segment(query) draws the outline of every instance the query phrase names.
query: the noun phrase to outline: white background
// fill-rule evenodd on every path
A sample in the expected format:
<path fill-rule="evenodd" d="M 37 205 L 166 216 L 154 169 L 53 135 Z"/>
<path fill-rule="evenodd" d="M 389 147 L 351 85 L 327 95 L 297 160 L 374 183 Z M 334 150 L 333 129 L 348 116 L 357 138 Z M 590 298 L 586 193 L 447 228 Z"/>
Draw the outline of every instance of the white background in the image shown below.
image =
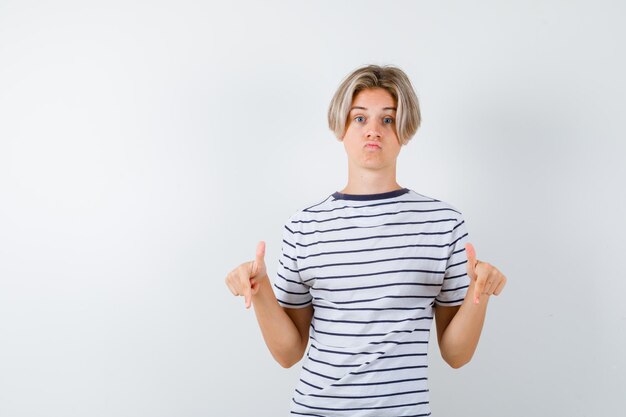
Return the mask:
<path fill-rule="evenodd" d="M 253 258 L 258 240 L 266 240 L 269 276 L 276 272 L 283 223 L 295 212 L 346 186 L 347 162 L 343 145 L 333 137 L 325 122 L 328 103 L 344 75 L 368 63 L 398 65 L 410 76 L 421 102 L 423 125 L 397 161 L 399 184 L 450 203 L 462 212 L 479 258 L 497 266 L 509 279 L 503 294 L 491 298 L 480 344 L 472 362 L 457 371 L 443 363 L 432 333 L 430 379 L 432 416 L 614 416 L 623 413 L 626 330 L 624 259 L 626 72 L 624 2 L 611 1 L 411 1 L 219 2 L 163 1 L 41 2 L 1 0 L 0 7 L 0 416 L 286 416 L 300 365 L 284 370 L 273 360 L 264 343 L 254 315 L 223 283 L 227 272 Z"/>

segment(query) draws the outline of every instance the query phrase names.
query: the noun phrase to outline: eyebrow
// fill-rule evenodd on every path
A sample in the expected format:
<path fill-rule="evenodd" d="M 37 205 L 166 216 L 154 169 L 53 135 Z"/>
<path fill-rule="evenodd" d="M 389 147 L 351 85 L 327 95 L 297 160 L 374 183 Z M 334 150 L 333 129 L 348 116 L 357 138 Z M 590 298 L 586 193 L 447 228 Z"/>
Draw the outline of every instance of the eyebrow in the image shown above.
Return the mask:
<path fill-rule="evenodd" d="M 354 106 L 349 110 L 351 111 L 357 109 L 364 110 L 368 110 L 367 108 L 359 106 Z M 391 110 L 395 111 L 397 110 L 396 107 L 384 107 L 383 110 Z"/>

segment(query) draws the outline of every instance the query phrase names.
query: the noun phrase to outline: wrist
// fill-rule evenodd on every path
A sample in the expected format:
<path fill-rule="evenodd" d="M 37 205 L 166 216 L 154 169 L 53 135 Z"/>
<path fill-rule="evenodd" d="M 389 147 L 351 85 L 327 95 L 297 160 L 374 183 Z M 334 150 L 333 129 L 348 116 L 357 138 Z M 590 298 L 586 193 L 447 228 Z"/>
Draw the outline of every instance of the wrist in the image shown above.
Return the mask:
<path fill-rule="evenodd" d="M 472 304 L 476 304 L 475 301 L 475 293 L 476 281 L 472 280 L 471 281 L 467 290 L 466 296 L 465 298 L 469 300 Z M 481 302 L 485 301 L 485 302 L 489 299 L 490 295 L 485 292 L 481 292 L 483 293 L 478 294 L 479 301 Z"/>
<path fill-rule="evenodd" d="M 272 283 L 270 281 L 269 277 L 266 275 L 258 280 L 258 291 L 252 295 L 252 300 L 258 299 L 265 298 L 268 294 L 273 293 Z"/>

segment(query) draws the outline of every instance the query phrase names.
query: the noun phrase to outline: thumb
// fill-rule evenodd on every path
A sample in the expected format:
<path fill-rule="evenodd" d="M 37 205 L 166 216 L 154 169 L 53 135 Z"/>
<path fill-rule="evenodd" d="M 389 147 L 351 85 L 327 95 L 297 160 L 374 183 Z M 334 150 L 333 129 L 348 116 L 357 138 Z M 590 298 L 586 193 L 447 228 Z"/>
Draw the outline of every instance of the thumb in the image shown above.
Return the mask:
<path fill-rule="evenodd" d="M 477 265 L 476 254 L 475 250 L 472 244 L 468 242 L 465 246 L 468 261 L 467 266 L 467 270 L 468 274 L 471 278 L 476 284 L 474 290 L 474 303 L 477 304 L 479 303 L 479 298 L 485 286 L 486 281 L 484 279 L 478 280 L 476 268 Z"/>
<path fill-rule="evenodd" d="M 264 259 L 266 246 L 264 241 L 260 241 L 257 245 L 255 259 L 252 266 L 251 276 L 253 277 L 257 275 L 261 269 L 264 269 L 265 265 Z"/>
<path fill-rule="evenodd" d="M 467 274 L 474 280 L 476 279 L 476 275 L 475 268 L 477 263 L 475 250 L 472 244 L 468 242 L 465 245 L 465 249 L 467 257 Z"/>

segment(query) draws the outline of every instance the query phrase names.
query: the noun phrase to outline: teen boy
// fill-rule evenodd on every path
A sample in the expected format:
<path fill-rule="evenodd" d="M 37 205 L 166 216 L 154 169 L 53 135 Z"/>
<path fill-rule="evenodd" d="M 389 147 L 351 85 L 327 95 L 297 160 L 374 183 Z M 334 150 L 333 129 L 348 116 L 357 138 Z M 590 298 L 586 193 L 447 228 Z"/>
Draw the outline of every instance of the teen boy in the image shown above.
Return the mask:
<path fill-rule="evenodd" d="M 253 305 L 265 341 L 273 357 L 284 367 L 290 367 L 301 360 L 310 344 L 292 400 L 291 414 L 310 416 L 430 416 L 427 376 L 427 356 L 430 328 L 434 318 L 442 358 L 455 369 L 469 362 L 478 343 L 490 294 L 500 295 L 507 278 L 494 266 L 477 260 L 468 236 L 462 214 L 451 205 L 401 186 L 396 182 L 396 163 L 400 150 L 415 134 L 421 122 L 418 100 L 406 73 L 395 67 L 370 65 L 356 70 L 345 78 L 332 99 L 328 114 L 329 127 L 344 145 L 348 160 L 348 181 L 343 190 L 333 193 L 318 203 L 294 213 L 284 225 L 282 251 L 273 288 L 268 277 L 264 260 L 265 242 L 258 243 L 255 260 L 243 263 L 227 275 L 226 284 L 234 295 L 245 297 L 246 309 Z"/>

